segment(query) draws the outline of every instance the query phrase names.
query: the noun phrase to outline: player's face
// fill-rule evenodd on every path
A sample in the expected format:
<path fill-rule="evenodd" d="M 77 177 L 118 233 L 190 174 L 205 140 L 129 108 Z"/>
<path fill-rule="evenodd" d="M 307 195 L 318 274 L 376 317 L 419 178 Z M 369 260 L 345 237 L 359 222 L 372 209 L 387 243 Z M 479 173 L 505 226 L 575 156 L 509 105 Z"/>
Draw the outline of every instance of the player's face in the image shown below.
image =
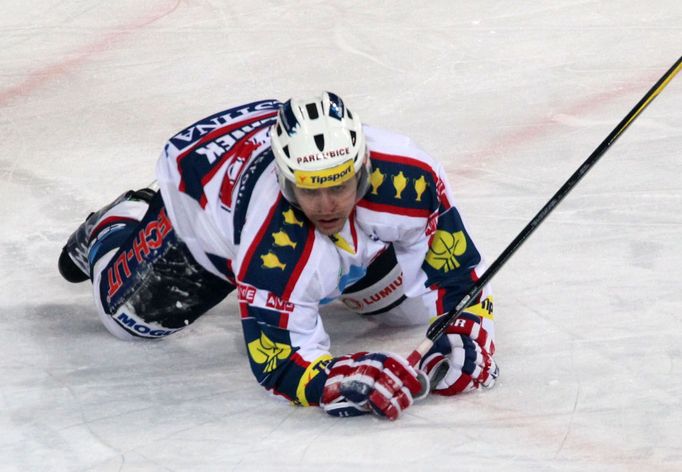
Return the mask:
<path fill-rule="evenodd" d="M 340 231 L 356 204 L 357 184 L 357 177 L 336 186 L 317 189 L 305 189 L 294 186 L 294 194 L 300 207 L 307 217 L 315 226 L 317 230 L 326 235 L 331 235 Z"/>

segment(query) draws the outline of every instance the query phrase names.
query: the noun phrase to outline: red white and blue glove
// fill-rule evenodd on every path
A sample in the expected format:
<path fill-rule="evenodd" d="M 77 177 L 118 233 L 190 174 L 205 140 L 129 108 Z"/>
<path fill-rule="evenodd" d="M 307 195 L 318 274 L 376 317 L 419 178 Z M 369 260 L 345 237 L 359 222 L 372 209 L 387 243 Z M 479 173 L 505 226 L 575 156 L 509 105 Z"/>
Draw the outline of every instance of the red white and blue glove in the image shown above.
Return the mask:
<path fill-rule="evenodd" d="M 420 368 L 430 378 L 432 393 L 449 396 L 477 389 L 481 387 L 492 388 L 499 374 L 499 370 L 493 358 L 495 347 L 492 339 L 480 323 L 480 317 L 464 312 L 454 323 L 447 327 L 444 333 L 420 362 Z"/>
<path fill-rule="evenodd" d="M 373 353 L 361 352 L 355 354 L 343 356 L 335 359 L 328 368 L 328 376 L 321 395 L 320 405 L 328 414 L 341 417 L 357 416 L 370 413 L 393 420 L 397 419 L 401 413 L 413 403 L 415 397 L 422 391 L 417 372 L 403 357 L 390 353 Z"/>

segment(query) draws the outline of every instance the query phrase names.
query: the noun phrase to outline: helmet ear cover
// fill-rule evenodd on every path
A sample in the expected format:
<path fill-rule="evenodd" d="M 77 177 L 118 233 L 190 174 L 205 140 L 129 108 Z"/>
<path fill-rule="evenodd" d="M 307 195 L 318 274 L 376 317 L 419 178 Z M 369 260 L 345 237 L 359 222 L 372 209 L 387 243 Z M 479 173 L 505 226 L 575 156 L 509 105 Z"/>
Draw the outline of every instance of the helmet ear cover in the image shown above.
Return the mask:
<path fill-rule="evenodd" d="M 370 163 L 363 130 L 359 118 L 352 113 L 338 96 L 330 92 L 323 92 L 321 96 L 301 99 L 291 99 L 282 104 L 278 113 L 276 122 L 271 129 L 270 134 L 272 149 L 275 158 L 278 180 L 282 194 L 292 203 L 296 204 L 293 187 L 312 189 L 336 186 L 357 175 L 358 189 L 358 199 L 363 197 L 369 186 Z"/>

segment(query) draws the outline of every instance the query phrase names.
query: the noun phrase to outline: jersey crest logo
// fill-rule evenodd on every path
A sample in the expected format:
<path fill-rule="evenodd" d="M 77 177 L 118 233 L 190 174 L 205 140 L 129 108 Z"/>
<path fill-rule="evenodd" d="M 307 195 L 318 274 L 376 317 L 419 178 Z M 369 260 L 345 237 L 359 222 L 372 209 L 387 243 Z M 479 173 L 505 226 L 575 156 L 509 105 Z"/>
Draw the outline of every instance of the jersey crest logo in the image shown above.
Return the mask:
<path fill-rule="evenodd" d="M 282 263 L 277 256 L 273 252 L 269 252 L 265 255 L 260 255 L 262 262 L 262 267 L 269 269 L 273 269 L 278 268 L 283 271 L 286 267 L 286 264 Z"/>
<path fill-rule="evenodd" d="M 402 169 L 398 175 L 393 176 L 392 180 L 394 188 L 396 192 L 395 197 L 397 199 L 401 199 L 401 195 L 404 190 L 407 186 L 408 180 L 404 175 Z"/>
<path fill-rule="evenodd" d="M 283 212 L 284 220 L 285 224 L 296 225 L 300 226 L 298 227 L 303 227 L 303 222 L 297 219 L 297 218 L 293 210 L 291 208 L 285 212 Z"/>
<path fill-rule="evenodd" d="M 465 253 L 467 246 L 466 239 L 463 231 L 459 231 L 452 233 L 443 230 L 439 230 L 435 232 L 427 254 L 425 260 L 430 266 L 437 270 L 441 270 L 446 273 L 461 266 L 456 257 Z"/>
<path fill-rule="evenodd" d="M 268 373 L 273 371 L 278 367 L 278 362 L 286 359 L 290 356 L 292 351 L 291 346 L 281 343 L 274 342 L 262 332 L 260 338 L 248 343 L 248 348 L 251 359 L 257 364 L 264 365 L 263 372 Z"/>
<path fill-rule="evenodd" d="M 385 179 L 385 174 L 382 174 L 378 167 L 370 174 L 370 182 L 372 190 L 371 189 L 371 194 L 378 195 L 378 189 L 383 183 Z"/>
<path fill-rule="evenodd" d="M 282 247 L 291 247 L 295 249 L 298 243 L 292 241 L 286 232 L 281 230 L 277 232 L 272 234 L 275 246 Z"/>

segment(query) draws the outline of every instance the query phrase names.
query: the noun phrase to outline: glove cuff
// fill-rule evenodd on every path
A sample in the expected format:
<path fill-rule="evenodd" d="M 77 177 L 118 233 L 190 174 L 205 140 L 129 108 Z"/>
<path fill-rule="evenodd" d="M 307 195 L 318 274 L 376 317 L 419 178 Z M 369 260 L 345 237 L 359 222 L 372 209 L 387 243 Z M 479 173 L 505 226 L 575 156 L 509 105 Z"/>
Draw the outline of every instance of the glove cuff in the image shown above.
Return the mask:
<path fill-rule="evenodd" d="M 440 382 L 445 376 L 450 366 L 448 359 L 440 352 L 433 352 L 422 360 L 420 364 L 421 369 L 427 377 L 430 385 L 430 391 L 435 390 Z"/>

